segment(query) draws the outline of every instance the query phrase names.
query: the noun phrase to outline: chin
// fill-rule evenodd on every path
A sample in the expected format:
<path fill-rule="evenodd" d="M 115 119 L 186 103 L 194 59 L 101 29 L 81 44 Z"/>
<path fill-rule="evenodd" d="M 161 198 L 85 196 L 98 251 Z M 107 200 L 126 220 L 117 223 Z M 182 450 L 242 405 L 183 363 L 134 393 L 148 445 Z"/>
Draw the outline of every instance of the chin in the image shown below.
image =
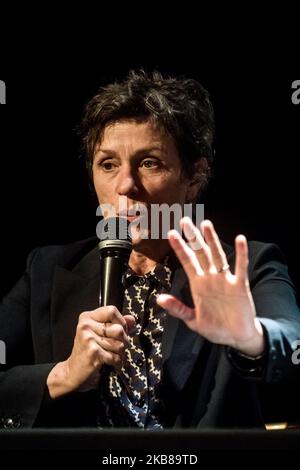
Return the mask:
<path fill-rule="evenodd" d="M 136 247 L 148 245 L 150 241 L 151 242 L 149 233 L 146 234 L 147 236 L 146 238 L 145 234 L 143 236 L 138 233 L 139 232 L 136 232 L 132 233 L 132 244 L 134 248 Z"/>

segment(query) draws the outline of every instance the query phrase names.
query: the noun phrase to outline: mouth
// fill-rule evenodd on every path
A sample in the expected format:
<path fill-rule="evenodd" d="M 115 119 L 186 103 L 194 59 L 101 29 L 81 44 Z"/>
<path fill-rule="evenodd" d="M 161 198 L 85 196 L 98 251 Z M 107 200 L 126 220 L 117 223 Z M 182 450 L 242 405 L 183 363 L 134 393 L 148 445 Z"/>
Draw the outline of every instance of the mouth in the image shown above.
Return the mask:
<path fill-rule="evenodd" d="M 120 217 L 125 217 L 129 220 L 135 220 L 143 215 L 147 214 L 147 207 L 144 205 L 137 203 L 125 209 L 119 211 L 117 215 Z"/>
<path fill-rule="evenodd" d="M 132 216 L 128 215 L 121 215 L 121 217 L 125 217 L 128 219 L 126 220 L 133 221 L 139 219 L 139 215 Z"/>

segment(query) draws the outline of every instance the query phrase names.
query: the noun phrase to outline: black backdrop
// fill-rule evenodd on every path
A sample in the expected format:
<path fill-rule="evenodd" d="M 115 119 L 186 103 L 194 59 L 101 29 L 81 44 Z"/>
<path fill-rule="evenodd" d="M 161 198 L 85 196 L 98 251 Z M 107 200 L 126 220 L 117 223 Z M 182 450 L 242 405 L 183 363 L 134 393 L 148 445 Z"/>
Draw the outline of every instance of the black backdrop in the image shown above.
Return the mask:
<path fill-rule="evenodd" d="M 299 63 L 298 15 L 289 7 L 285 13 L 281 4 L 276 18 L 276 6 L 268 7 L 265 15 L 260 4 L 258 11 L 242 10 L 225 4 L 226 14 L 219 8 L 209 15 L 197 4 L 197 12 L 173 5 L 165 17 L 152 3 L 131 14 L 127 1 L 123 6 L 112 4 L 114 11 L 107 14 L 101 1 L 99 13 L 95 5 L 88 5 L 84 13 L 81 2 L 64 11 L 44 6 L 13 4 L 10 16 L 1 4 L 0 53 L 0 79 L 5 81 L 7 89 L 7 104 L 0 107 L 0 201 L 1 229 L 0 296 L 4 295 L 22 274 L 29 251 L 36 246 L 55 243 L 65 243 L 95 234 L 95 206 L 90 196 L 83 163 L 79 158 L 79 144 L 74 132 L 84 104 L 100 86 L 125 75 L 130 68 L 156 68 L 166 73 L 183 74 L 200 80 L 210 92 L 216 110 L 217 130 L 217 149 L 215 175 L 205 198 L 207 216 L 211 217 L 224 240 L 231 243 L 237 233 L 243 233 L 249 238 L 279 244 L 287 258 L 293 280 L 300 294 L 298 199 L 298 159 L 300 155 L 300 105 L 291 104 L 292 82 L 300 78 Z M 287 399 L 282 398 L 280 388 L 270 401 L 270 409 L 276 410 L 277 403 L 287 403 L 287 420 L 299 422 L 299 388 L 292 388 Z"/>
<path fill-rule="evenodd" d="M 84 104 L 100 86 L 123 76 L 132 68 L 158 69 L 168 74 L 181 74 L 198 79 L 210 92 L 215 108 L 217 125 L 216 156 L 214 177 L 205 197 L 206 215 L 212 218 L 224 240 L 231 243 L 237 233 L 244 233 L 248 238 L 277 243 L 286 255 L 296 287 L 300 291 L 298 200 L 298 175 L 300 106 L 292 104 L 292 83 L 298 77 L 277 75 L 273 69 L 254 67 L 253 63 L 216 61 L 202 57 L 182 60 L 156 59 L 132 60 L 129 54 L 122 56 L 121 52 L 96 58 L 82 50 L 77 54 L 67 48 L 60 51 L 57 44 L 52 54 L 50 47 L 40 58 L 37 50 L 29 52 L 17 72 L 10 68 L 2 69 L 0 78 L 6 82 L 7 104 L 0 107 L 0 133 L 1 177 L 0 196 L 1 218 L 1 296 L 5 293 L 22 273 L 28 252 L 35 246 L 56 243 L 65 243 L 93 235 L 96 227 L 95 205 L 89 190 L 83 161 L 80 157 L 79 141 L 74 130 L 80 119 Z M 22 49 L 18 57 L 22 59 Z"/>

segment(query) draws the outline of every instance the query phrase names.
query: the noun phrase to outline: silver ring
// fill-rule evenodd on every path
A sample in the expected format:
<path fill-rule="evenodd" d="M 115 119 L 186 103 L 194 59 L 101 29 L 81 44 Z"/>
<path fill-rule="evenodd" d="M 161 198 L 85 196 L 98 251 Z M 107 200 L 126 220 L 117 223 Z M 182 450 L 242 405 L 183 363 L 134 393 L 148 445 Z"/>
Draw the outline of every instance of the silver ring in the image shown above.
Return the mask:
<path fill-rule="evenodd" d="M 223 266 L 218 270 L 218 273 L 222 273 L 228 271 L 230 268 L 231 267 L 227 264 Z"/>

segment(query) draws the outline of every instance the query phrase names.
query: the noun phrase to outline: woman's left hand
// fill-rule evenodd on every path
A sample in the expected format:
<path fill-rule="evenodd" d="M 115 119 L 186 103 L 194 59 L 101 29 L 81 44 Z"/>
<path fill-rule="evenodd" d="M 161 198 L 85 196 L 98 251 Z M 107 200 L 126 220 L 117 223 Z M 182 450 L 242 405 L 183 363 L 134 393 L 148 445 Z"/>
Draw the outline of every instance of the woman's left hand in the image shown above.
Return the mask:
<path fill-rule="evenodd" d="M 197 332 L 211 342 L 230 346 L 250 356 L 257 356 L 263 352 L 265 344 L 262 326 L 256 316 L 255 307 L 249 285 L 248 272 L 248 248 L 246 238 L 242 235 L 237 236 L 235 240 L 236 257 L 235 268 L 235 274 L 231 274 L 226 256 L 212 222 L 206 220 L 202 222 L 201 227 L 205 237 L 187 216 L 181 220 L 181 226 L 188 241 L 187 244 L 176 230 L 170 230 L 169 235 L 169 241 L 188 277 L 194 306 L 194 309 L 187 306 L 173 296 L 166 294 L 161 294 L 156 301 L 173 316 L 183 320 L 189 328 Z"/>

